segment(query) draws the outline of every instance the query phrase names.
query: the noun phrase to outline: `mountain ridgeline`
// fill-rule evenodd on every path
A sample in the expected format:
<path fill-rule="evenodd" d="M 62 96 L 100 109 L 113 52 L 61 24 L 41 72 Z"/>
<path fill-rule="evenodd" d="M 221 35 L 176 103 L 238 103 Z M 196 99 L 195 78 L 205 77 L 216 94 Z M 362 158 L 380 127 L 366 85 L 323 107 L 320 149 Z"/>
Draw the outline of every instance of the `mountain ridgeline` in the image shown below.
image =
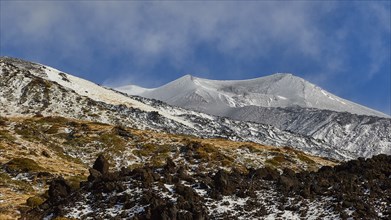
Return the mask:
<path fill-rule="evenodd" d="M 132 95 L 138 95 L 149 98 L 153 98 L 164 101 L 170 104 L 183 107 L 189 107 L 192 109 L 218 115 L 228 110 L 234 111 L 234 109 L 248 106 L 269 107 L 293 107 L 298 106 L 304 108 L 312 108 L 342 112 L 349 112 L 355 114 L 391 118 L 388 115 L 366 107 L 338 97 L 303 79 L 291 74 L 278 73 L 273 75 L 247 80 L 212 80 L 195 77 L 196 76 L 186 75 L 180 78 L 160 87 L 152 89 L 147 89 L 137 86 L 132 85 L 116 88 L 120 91 L 126 92 Z M 224 116 L 230 116 L 229 114 Z"/>
<path fill-rule="evenodd" d="M 169 104 L 210 114 L 242 121 L 248 121 L 270 125 L 279 129 L 302 135 L 323 141 L 325 145 L 348 152 L 353 158 L 361 156 L 366 157 L 380 153 L 391 154 L 391 121 L 390 116 L 338 97 L 305 80 L 290 74 L 274 74 L 274 75 L 248 80 L 237 80 L 227 81 L 209 80 L 187 75 L 161 87 L 153 89 L 144 89 L 140 87 L 131 85 L 117 88 L 117 90 L 131 94 L 160 100 Z"/>

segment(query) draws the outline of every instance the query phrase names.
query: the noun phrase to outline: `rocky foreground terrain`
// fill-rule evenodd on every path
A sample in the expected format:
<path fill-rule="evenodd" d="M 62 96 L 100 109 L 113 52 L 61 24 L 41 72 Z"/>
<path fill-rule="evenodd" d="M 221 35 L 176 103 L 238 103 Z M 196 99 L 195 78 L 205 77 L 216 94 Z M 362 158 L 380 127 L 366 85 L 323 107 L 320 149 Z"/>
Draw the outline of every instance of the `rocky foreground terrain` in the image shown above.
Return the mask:
<path fill-rule="evenodd" d="M 124 168 L 116 172 L 109 172 L 109 164 L 103 156 L 99 156 L 93 166 L 89 171 L 88 181 L 80 183 L 80 188 L 75 190 L 62 178 L 53 180 L 48 191 L 48 198 L 43 204 L 24 214 L 22 219 L 51 219 L 60 217 L 84 219 L 266 219 L 346 219 L 350 218 L 359 219 L 389 219 L 391 215 L 391 156 L 379 155 L 369 159 L 359 159 L 343 163 L 334 167 L 323 166 L 318 172 L 303 172 L 297 173 L 286 167 L 281 173 L 277 170 L 269 167 L 255 169 L 237 170 L 227 171 L 221 168 L 215 172 L 190 171 L 189 167 L 176 163 L 168 158 L 164 166 L 145 166 L 134 169 L 128 169 Z M 184 156 L 194 160 L 198 157 L 192 153 L 197 151 L 197 145 L 190 145 L 183 149 Z"/>
<path fill-rule="evenodd" d="M 161 219 L 301 219 L 345 219 L 349 217 L 367 219 L 389 219 L 391 202 L 391 156 L 379 155 L 369 159 L 361 158 L 337 165 L 336 161 L 330 161 L 323 158 L 315 157 L 293 149 L 266 146 L 248 142 L 234 142 L 222 139 L 203 139 L 186 135 L 178 135 L 126 128 L 106 124 L 55 117 L 36 116 L 32 118 L 1 118 L 0 141 L 0 186 L 0 218 L 5 219 L 83 219 L 155 219 L 156 215 Z"/>
<path fill-rule="evenodd" d="M 206 173 L 222 169 L 229 171 L 234 170 L 244 172 L 248 169 L 257 169 L 265 166 L 280 170 L 287 168 L 297 171 L 316 170 L 325 165 L 335 165 L 336 162 L 306 154 L 288 147 L 282 148 L 262 145 L 249 142 L 235 142 L 223 139 L 204 139 L 193 136 L 172 134 L 147 130 L 141 130 L 88 121 L 84 121 L 59 117 L 43 117 L 38 115 L 34 117 L 0 118 L 0 219 L 14 219 L 20 217 L 20 211 L 26 211 L 39 205 L 49 197 L 47 191 L 51 181 L 62 176 L 73 189 L 78 189 L 81 182 L 86 181 L 89 174 L 88 169 L 100 154 L 104 154 L 111 164 L 110 168 L 111 172 L 117 172 L 123 167 L 130 170 L 144 166 L 163 167 L 169 157 L 178 165 L 186 166 L 189 173 L 201 172 Z"/>

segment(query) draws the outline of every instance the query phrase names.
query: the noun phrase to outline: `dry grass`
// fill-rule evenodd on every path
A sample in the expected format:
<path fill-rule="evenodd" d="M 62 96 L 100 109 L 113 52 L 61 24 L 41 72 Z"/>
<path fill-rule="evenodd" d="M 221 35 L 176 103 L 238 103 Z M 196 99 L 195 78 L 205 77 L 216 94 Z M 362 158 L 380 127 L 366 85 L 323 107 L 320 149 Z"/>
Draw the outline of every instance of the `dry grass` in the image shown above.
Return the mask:
<path fill-rule="evenodd" d="M 127 159 L 132 160 L 136 158 L 147 158 L 149 163 L 157 166 L 164 165 L 166 158 L 170 156 L 179 156 L 175 152 L 178 146 L 185 146 L 191 142 L 201 143 L 196 152 L 203 161 L 200 167 L 212 166 L 246 171 L 248 167 L 258 167 L 268 165 L 278 168 L 288 167 L 296 171 L 307 170 L 315 170 L 324 165 L 333 166 L 337 163 L 325 159 L 306 154 L 288 147 L 281 148 L 248 142 L 236 142 L 223 139 L 203 139 L 192 136 L 161 133 L 148 130 L 141 130 L 124 128 L 133 138 L 122 137 L 112 132 L 114 126 L 98 123 L 55 117 L 39 117 L 33 118 L 15 117 L 13 118 L 1 118 L 2 126 L 0 130 L 0 165 L 6 163 L 15 158 L 27 158 L 35 162 L 39 167 L 55 176 L 63 176 L 67 179 L 76 187 L 80 181 L 85 180 L 88 174 L 88 168 L 98 152 L 103 152 L 111 158 L 123 154 L 125 150 L 135 153 L 129 155 Z M 0 190 L 0 200 L 4 200 L 0 204 L 0 219 L 14 219 L 18 217 L 17 209 L 24 206 L 27 199 L 40 193 L 48 187 L 46 186 L 40 190 L 20 192 L 12 190 L 11 185 L 1 185 Z M 84 161 L 70 157 L 66 153 L 67 149 L 88 154 L 91 160 Z M 67 128 L 73 128 L 72 135 L 63 131 Z M 19 125 L 20 129 L 16 131 L 11 125 Z M 130 167 L 137 167 L 141 163 L 132 163 Z"/>

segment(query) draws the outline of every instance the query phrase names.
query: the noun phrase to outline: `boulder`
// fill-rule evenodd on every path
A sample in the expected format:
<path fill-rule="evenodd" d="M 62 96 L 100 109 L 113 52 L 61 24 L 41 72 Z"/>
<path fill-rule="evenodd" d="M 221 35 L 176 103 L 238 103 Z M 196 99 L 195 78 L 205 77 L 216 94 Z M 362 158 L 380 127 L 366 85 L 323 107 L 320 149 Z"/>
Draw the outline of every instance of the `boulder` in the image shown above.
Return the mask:
<path fill-rule="evenodd" d="M 230 195 L 235 192 L 236 186 L 232 180 L 231 182 L 230 178 L 229 173 L 223 170 L 219 170 L 215 175 L 213 179 L 214 179 L 214 182 L 215 190 L 219 192 L 223 195 Z"/>
<path fill-rule="evenodd" d="M 54 179 L 50 184 L 48 193 L 49 195 L 50 200 L 54 201 L 58 201 L 63 199 L 69 196 L 71 192 L 71 188 L 69 184 L 61 177 L 60 178 Z"/>
<path fill-rule="evenodd" d="M 107 174 L 109 171 L 109 164 L 106 158 L 101 154 L 102 155 L 99 155 L 95 162 L 93 166 L 93 170 L 94 169 L 98 171 L 103 175 Z"/>
<path fill-rule="evenodd" d="M 91 168 L 89 170 L 90 175 L 88 177 L 88 181 L 90 182 L 94 181 L 102 176 L 101 172 L 98 171 L 98 170 Z"/>
<path fill-rule="evenodd" d="M 164 166 L 164 170 L 169 173 L 175 173 L 176 171 L 176 165 L 172 160 L 171 158 L 167 158 L 166 161 L 166 165 Z"/>

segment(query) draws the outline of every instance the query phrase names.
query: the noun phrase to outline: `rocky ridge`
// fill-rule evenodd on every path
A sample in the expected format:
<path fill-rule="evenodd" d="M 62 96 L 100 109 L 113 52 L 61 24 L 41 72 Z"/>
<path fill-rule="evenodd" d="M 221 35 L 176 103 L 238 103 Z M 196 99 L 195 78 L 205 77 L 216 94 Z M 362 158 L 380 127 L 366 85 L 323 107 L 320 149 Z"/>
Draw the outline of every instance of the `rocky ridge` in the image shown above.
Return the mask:
<path fill-rule="evenodd" d="M 391 191 L 391 156 L 379 155 L 369 159 L 362 158 L 343 163 L 334 167 L 323 167 L 317 172 L 305 172 L 297 173 L 287 168 L 281 173 L 273 169 L 267 168 L 251 169 L 244 172 L 219 170 L 206 173 L 193 172 L 189 173 L 186 167 L 178 165 L 169 158 L 163 167 L 155 167 L 145 166 L 141 168 L 130 170 L 125 168 L 120 171 L 111 173 L 100 170 L 90 169 L 90 174 L 88 182 L 82 182 L 80 189 L 72 192 L 68 190 L 67 183 L 60 179 L 52 182 L 49 192 L 50 196 L 46 202 L 25 214 L 23 219 L 48 218 L 60 217 L 90 219 L 233 219 L 256 219 L 279 218 L 297 219 L 301 218 L 346 219 L 350 218 L 363 219 L 388 219 L 391 215 L 391 203 L 390 199 Z M 98 159 L 94 164 L 102 163 L 102 158 Z"/>

